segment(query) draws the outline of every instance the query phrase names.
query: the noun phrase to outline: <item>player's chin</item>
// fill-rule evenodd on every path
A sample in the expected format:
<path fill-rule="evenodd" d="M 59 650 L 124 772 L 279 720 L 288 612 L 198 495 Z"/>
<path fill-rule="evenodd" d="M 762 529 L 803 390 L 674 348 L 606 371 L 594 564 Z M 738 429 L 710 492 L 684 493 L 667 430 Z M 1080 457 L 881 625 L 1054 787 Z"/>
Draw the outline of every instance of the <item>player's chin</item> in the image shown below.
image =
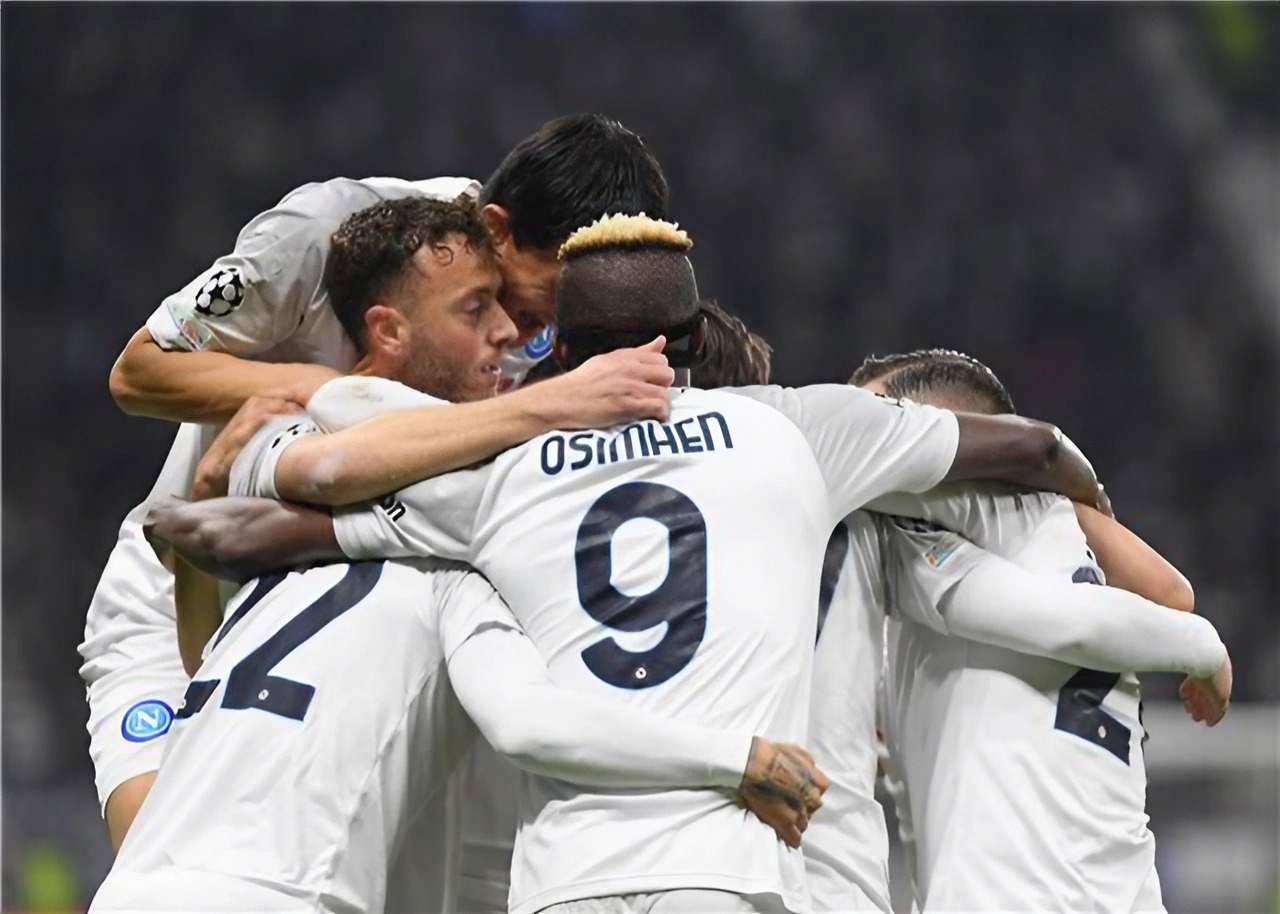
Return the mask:
<path fill-rule="evenodd" d="M 469 401 L 479 400 L 491 398 L 497 394 L 501 377 L 499 369 L 496 363 L 482 365 L 475 371 L 474 380 L 467 392 Z"/>

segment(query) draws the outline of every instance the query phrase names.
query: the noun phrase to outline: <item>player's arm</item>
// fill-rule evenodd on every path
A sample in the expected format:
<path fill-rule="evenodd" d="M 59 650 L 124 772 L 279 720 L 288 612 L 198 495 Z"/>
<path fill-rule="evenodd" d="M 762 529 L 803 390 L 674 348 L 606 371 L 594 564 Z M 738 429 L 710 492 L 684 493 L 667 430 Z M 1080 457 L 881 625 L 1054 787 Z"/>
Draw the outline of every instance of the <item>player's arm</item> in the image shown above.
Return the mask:
<path fill-rule="evenodd" d="M 269 572 L 303 565 L 346 560 L 335 536 L 332 516 L 318 510 L 264 498 L 228 497 L 193 503 L 174 498 L 162 499 L 151 506 L 144 521 L 144 531 L 152 543 L 171 548 L 181 559 L 210 576 L 242 583 Z"/>
<path fill-rule="evenodd" d="M 459 700 L 492 746 L 519 766 L 534 773 L 587 785 L 622 788 L 680 788 L 717 787 L 737 791 L 741 800 L 792 846 L 798 846 L 809 815 L 819 807 L 828 782 L 805 750 L 747 734 L 715 730 L 634 710 L 614 702 L 557 686 L 543 661 L 491 586 L 478 575 L 468 573 L 440 609 L 450 679 Z"/>
<path fill-rule="evenodd" d="M 1227 651 L 1212 624 L 1202 617 L 1175 612 L 1118 588 L 1068 583 L 1030 572 L 947 531 L 925 531 L 894 524 L 888 538 L 899 573 L 894 576 L 895 584 L 915 589 L 914 598 L 893 601 L 904 607 L 936 607 L 936 615 L 914 618 L 946 634 L 1104 672 L 1180 672 L 1205 682 L 1214 695 L 1210 724 L 1220 721 L 1230 694 L 1230 665 Z"/>
<path fill-rule="evenodd" d="M 1074 507 L 1081 527 L 1106 577 L 1108 584 L 1139 595 L 1160 605 L 1186 612 L 1194 612 L 1194 592 L 1189 582 L 1181 572 L 1134 533 L 1118 522 L 1088 507 L 1077 503 Z"/>
<path fill-rule="evenodd" d="M 794 389 L 771 387 L 740 388 L 732 391 L 768 404 L 786 415 L 806 437 L 825 476 L 835 511 L 841 516 L 894 492 L 920 493 L 946 480 L 986 479 L 1004 481 L 1062 494 L 1095 507 L 1106 507 L 1106 498 L 1087 460 L 1054 426 L 1017 416 L 993 416 L 954 412 L 907 401 L 893 401 L 847 385 L 817 385 Z M 903 513 L 874 505 L 875 510 Z"/>
<path fill-rule="evenodd" d="M 990 415 L 955 412 L 959 435 L 955 454 L 942 480 L 951 481 L 984 479 L 1008 482 L 1044 491 L 1062 494 L 1073 501 L 1110 513 L 1109 501 L 1091 465 L 1080 450 L 1053 425 L 1014 415 Z"/>
<path fill-rule="evenodd" d="M 379 497 L 411 483 L 471 465 L 553 430 L 602 427 L 647 418 L 665 418 L 669 413 L 668 391 L 673 374 L 661 349 L 666 342 L 660 338 L 648 346 L 609 353 L 591 359 L 572 372 L 489 400 L 466 404 L 448 404 L 381 378 L 346 378 L 324 386 L 308 407 L 320 427 L 333 434 L 303 440 L 291 447 L 276 469 L 276 488 L 281 498 L 313 504 L 343 505 Z M 350 390 L 359 387 L 365 391 L 353 397 Z"/>
<path fill-rule="evenodd" d="M 295 364 L 267 365 L 246 361 L 293 335 L 322 282 L 325 252 L 335 221 L 324 214 L 332 212 L 339 189 L 335 181 L 307 186 L 291 193 L 279 205 L 255 217 L 240 233 L 231 252 L 219 258 L 183 288 L 168 296 L 128 343 L 111 372 L 110 385 L 113 396 L 126 412 L 180 421 L 226 421 L 248 397 L 266 392 L 305 403 L 309 394 L 335 373 L 320 366 Z"/>
<path fill-rule="evenodd" d="M 189 676 L 194 676 L 201 665 L 204 648 L 217 631 L 223 620 L 223 608 L 216 578 L 201 571 L 179 556 L 174 563 L 174 601 L 178 646 L 184 669 Z"/>
<path fill-rule="evenodd" d="M 207 574 L 186 560 L 167 535 L 178 533 L 174 529 L 173 518 L 168 518 L 157 528 L 156 520 L 170 502 L 179 503 L 178 499 L 161 499 L 144 520 L 143 533 L 161 563 L 174 577 L 174 601 L 178 646 L 184 669 L 192 677 L 201 665 L 203 649 L 222 623 L 223 611 L 216 577 Z"/>
<path fill-rule="evenodd" d="M 121 409 L 131 415 L 147 416 L 175 421 L 225 422 L 252 396 L 266 394 L 290 400 L 303 407 L 321 385 L 339 375 L 325 366 L 296 363 L 277 364 L 252 361 L 221 352 L 165 349 L 144 326 L 133 335 L 113 367 L 109 382 L 112 395 Z"/>

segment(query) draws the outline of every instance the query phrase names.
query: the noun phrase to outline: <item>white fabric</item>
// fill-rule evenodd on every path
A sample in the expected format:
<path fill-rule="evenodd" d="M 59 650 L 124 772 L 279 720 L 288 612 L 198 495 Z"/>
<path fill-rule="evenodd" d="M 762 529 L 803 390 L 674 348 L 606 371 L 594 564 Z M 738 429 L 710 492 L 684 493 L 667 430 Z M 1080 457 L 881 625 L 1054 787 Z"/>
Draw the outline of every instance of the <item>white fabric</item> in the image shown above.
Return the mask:
<path fill-rule="evenodd" d="M 237 609 L 270 584 L 265 578 L 248 587 L 229 608 L 229 617 L 194 681 L 216 683 L 201 709 L 175 723 L 157 780 L 91 910 L 124 911 L 165 900 L 172 911 L 276 910 L 293 902 L 331 913 L 383 910 L 388 871 L 418 811 L 441 790 L 474 732 L 445 675 L 445 660 L 475 634 L 511 623 L 505 607 L 484 579 L 463 571 L 433 571 L 400 563 L 327 566 L 287 576 L 240 617 Z M 157 895 L 167 874 L 209 875 L 238 888 L 223 895 Z M 299 720 L 260 706 L 300 687 L 288 681 L 315 689 Z M 309 637 L 297 629 L 309 622 L 322 626 Z"/>
<path fill-rule="evenodd" d="M 817 762 L 832 781 L 821 810 L 813 818 L 805 837 L 805 857 L 815 911 L 890 911 L 887 831 L 882 808 L 874 796 L 877 762 L 876 725 L 879 688 L 884 660 L 883 633 L 886 601 L 886 532 L 883 518 L 859 510 L 846 518 L 832 544 L 844 544 L 825 622 L 817 642 L 810 721 L 810 746 Z M 985 552 L 957 535 L 951 558 L 932 578 L 918 585 L 927 596 L 945 593 L 957 584 Z M 829 546 L 827 566 L 834 560 Z"/>
<path fill-rule="evenodd" d="M 520 819 L 520 793 L 522 777 L 521 772 L 483 740 L 477 740 L 459 767 L 459 795 L 461 799 L 461 857 L 457 907 L 459 914 L 506 914 L 515 837 Z"/>
<path fill-rule="evenodd" d="M 100 804 L 103 808 L 114 789 L 133 776 L 156 770 L 166 737 L 162 735 L 143 742 L 129 741 L 122 734 L 123 714 L 142 701 L 161 700 L 174 709 L 189 680 L 178 653 L 173 603 L 173 581 L 143 537 L 141 525 L 149 503 L 166 495 L 188 496 L 199 456 L 212 436 L 199 425 L 181 425 L 173 446 L 147 499 L 127 514 L 86 613 L 85 639 L 78 648 L 84 662 L 79 672 L 86 685 L 89 709 L 88 732 Z"/>
<path fill-rule="evenodd" d="M 663 553 L 663 526 L 685 525 L 682 541 L 708 557 L 709 602 L 708 631 L 679 672 L 682 689 L 627 689 L 632 704 L 681 712 L 718 726 L 745 727 L 777 739 L 803 740 L 808 677 L 805 618 L 773 613 L 775 605 L 815 605 L 818 581 L 772 568 L 810 568 L 836 518 L 892 487 L 929 488 L 950 470 L 958 433 L 952 413 L 890 402 L 850 388 L 788 390 L 761 388 L 727 393 L 679 392 L 667 426 L 648 422 L 605 433 L 546 435 L 477 469 L 444 476 L 397 492 L 398 509 L 339 511 L 334 519 L 340 542 L 352 557 L 428 553 L 471 560 L 513 598 L 517 615 L 562 684 L 594 690 L 602 685 L 583 659 L 586 649 L 616 651 L 617 641 L 577 605 L 562 601 L 581 587 L 573 546 L 589 506 L 626 483 L 670 486 L 699 507 L 652 511 L 661 519 L 631 525 L 628 550 L 617 546 L 617 531 L 643 512 L 645 498 L 672 503 L 667 489 L 655 489 L 617 506 L 594 535 L 608 553 L 600 572 L 631 594 L 658 587 L 678 568 L 690 576 L 685 562 Z M 792 906 L 808 906 L 796 856 L 715 795 L 610 796 L 531 779 L 512 877 L 511 905 L 519 913 L 578 897 L 682 887 L 721 888 L 746 894 L 772 891 Z M 311 405 L 312 416 L 328 431 L 342 426 L 374 385 L 362 379 L 360 396 L 345 396 L 341 379 L 326 386 Z M 649 666 L 618 653 L 604 675 L 647 677 Z M 631 654 L 673 635 L 670 625 L 638 645 L 634 634 L 623 640 Z M 756 659 L 750 679 L 740 672 L 746 657 Z M 721 613 L 732 610 L 733 626 L 722 626 Z M 717 572 L 718 562 L 735 569 L 735 575 Z M 525 571 L 532 566 L 544 570 L 531 580 Z M 688 824 L 667 836 L 678 820 Z M 674 641 L 690 635 L 677 628 Z"/>
<path fill-rule="evenodd" d="M 766 896 L 743 896 L 721 891 L 691 890 L 676 890 L 658 894 L 619 895 L 565 902 L 542 909 L 547 914 L 786 914 L 777 904 L 776 900 Z"/>
<path fill-rule="evenodd" d="M 391 178 L 341 179 L 299 187 L 243 229 L 231 254 L 220 258 L 180 290 L 168 296 L 146 324 L 160 346 L 170 349 L 209 349 L 270 362 L 313 362 L 346 371 L 358 356 L 328 304 L 321 280 L 331 232 L 348 216 L 381 200 L 410 196 L 431 196 L 446 199 L 477 192 L 479 185 L 465 178 L 443 178 L 414 182 Z M 84 640 L 79 648 L 90 708 L 90 739 L 101 803 L 125 778 L 154 769 L 157 750 L 164 740 L 136 744 L 120 739 L 118 713 L 141 701 L 182 691 L 186 679 L 162 639 L 152 634 L 173 627 L 172 576 L 160 565 L 139 530 L 148 503 L 165 494 L 188 497 L 198 461 L 216 434 L 214 426 L 181 425 L 152 493 L 127 515 L 88 609 Z M 233 268 L 241 272 L 245 296 L 235 309 L 220 317 L 197 312 L 197 297 L 212 275 Z M 94 683 L 110 674 L 113 682 L 109 698 Z"/>
<path fill-rule="evenodd" d="M 910 570 L 899 578 L 900 586 L 916 591 L 897 593 L 897 604 L 917 621 L 950 635 L 1073 665 L 1110 672 L 1173 671 L 1204 678 L 1215 674 L 1228 655 L 1212 624 L 1203 617 L 1171 610 L 1111 586 L 1082 587 L 1068 579 L 1055 580 L 1027 571 L 1002 557 L 969 549 L 959 557 L 950 554 L 963 539 L 952 532 L 914 529 L 896 523 L 888 537 L 895 567 Z M 949 566 L 947 571 L 935 563 L 940 555 Z M 954 572 L 957 566 L 967 569 L 961 577 Z"/>
<path fill-rule="evenodd" d="M 833 537 L 824 566 L 824 591 L 832 594 L 815 652 L 808 747 L 831 782 L 821 809 L 812 819 L 804 838 L 805 861 L 815 912 L 889 911 L 888 837 L 883 812 L 874 795 L 876 764 L 874 739 L 876 682 L 881 667 L 884 608 L 882 559 L 879 529 L 872 515 L 859 511 L 850 516 Z"/>
<path fill-rule="evenodd" d="M 749 387 L 728 389 L 724 392 L 747 397 L 776 409 L 792 421 L 805 437 L 822 471 L 834 513 L 832 525 L 877 498 L 893 492 L 919 493 L 934 488 L 949 473 L 958 447 L 959 429 L 954 412 L 906 401 L 888 399 L 848 385 L 813 385 L 799 388 Z"/>
<path fill-rule="evenodd" d="M 482 467 L 408 487 L 395 496 L 405 510 L 392 517 L 385 509 L 340 511 L 334 517 L 340 541 L 350 556 L 433 552 L 469 559 L 515 600 L 513 608 L 560 683 L 719 726 L 745 727 L 776 739 L 804 740 L 813 615 L 776 612 L 776 606 L 816 607 L 817 574 L 777 575 L 775 568 L 812 568 L 837 514 L 858 498 L 874 498 L 886 484 L 930 485 L 947 472 L 955 450 L 955 418 L 938 411 L 908 410 L 859 394 L 837 418 L 859 430 L 849 434 L 851 454 L 826 445 L 828 477 L 839 484 L 840 500 L 833 498 L 801 427 L 811 416 L 782 415 L 739 394 L 689 390 L 674 394 L 670 423 L 641 423 L 622 430 L 544 436 Z M 534 779 L 529 786 L 512 879 L 511 907 L 522 914 L 570 898 L 689 887 L 722 888 L 744 894 L 773 891 L 790 906 L 808 907 L 799 858 L 719 796 L 694 792 L 605 794 Z M 578 592 L 574 544 L 588 508 L 624 483 L 663 485 L 686 494 L 707 529 L 704 548 L 692 511 L 663 519 L 684 529 L 676 540 L 695 552 L 670 559 L 661 524 L 642 521 L 619 533 L 636 505 L 616 506 L 612 521 L 590 539 L 606 547 L 614 567 L 600 571 L 629 593 L 645 593 L 678 569 L 686 582 L 700 549 L 706 549 L 710 587 L 705 635 L 685 667 L 662 687 L 618 691 L 589 670 L 582 653 L 621 640 L 633 655 L 663 640 L 663 628 L 642 635 L 609 631 L 566 597 Z M 899 442 L 908 437 L 927 446 L 928 460 L 904 461 Z M 619 652 L 626 677 L 649 677 L 648 662 L 630 662 Z M 323 426 L 332 403 L 312 412 Z M 589 581 L 588 602 L 601 592 Z"/>
<path fill-rule="evenodd" d="M 891 741 L 909 800 L 922 911 L 1088 911 L 1129 913 L 1154 863 L 1154 841 L 1147 826 L 1138 683 L 1133 675 L 1111 676 L 1098 690 L 1107 720 L 1088 710 L 1082 692 L 1062 689 L 1079 671 L 1078 667 L 943 635 L 915 619 L 942 619 L 937 606 L 923 605 L 916 582 L 960 557 L 944 548 L 914 551 L 910 564 L 897 564 L 888 585 L 895 616 L 889 626 L 888 716 Z M 1058 497 L 1037 494 L 1010 496 L 998 487 L 969 487 L 928 495 L 922 512 L 931 520 L 962 531 L 980 545 L 1030 571 L 1068 583 L 1083 568 L 1101 578 L 1069 504 Z M 1083 721 L 1082 736 L 1057 726 L 1064 711 L 1063 725 Z"/>
<path fill-rule="evenodd" d="M 253 218 L 239 234 L 233 252 L 218 259 L 185 286 L 167 297 L 146 323 L 153 338 L 165 349 L 226 352 L 241 356 L 255 356 L 278 347 L 278 361 L 301 361 L 328 364 L 341 370 L 354 360 L 354 351 L 330 306 L 323 284 L 323 273 L 332 234 L 348 216 L 385 200 L 419 197 L 453 200 L 480 187 L 466 178 L 439 178 L 411 182 L 395 178 L 337 179 L 304 185 L 290 192 L 274 207 Z M 242 286 L 233 302 L 202 303 L 210 280 L 235 272 Z M 345 356 L 339 365 L 331 361 L 339 351 Z"/>

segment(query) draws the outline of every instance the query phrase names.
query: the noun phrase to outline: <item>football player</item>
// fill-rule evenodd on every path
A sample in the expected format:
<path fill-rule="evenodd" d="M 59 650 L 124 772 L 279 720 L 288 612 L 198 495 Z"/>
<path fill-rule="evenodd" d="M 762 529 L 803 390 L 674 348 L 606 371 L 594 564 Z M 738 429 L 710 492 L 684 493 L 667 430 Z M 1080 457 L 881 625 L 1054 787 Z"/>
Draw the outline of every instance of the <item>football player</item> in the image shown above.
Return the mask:
<path fill-rule="evenodd" d="M 550 121 L 514 148 L 483 187 L 465 178 L 332 180 L 297 188 L 242 229 L 233 249 L 166 299 L 127 345 L 111 374 L 111 391 L 125 411 L 190 423 L 227 421 L 251 396 L 267 393 L 302 402 L 318 385 L 355 365 L 358 349 L 331 308 L 322 280 L 332 234 L 346 217 L 379 201 L 407 198 L 475 201 L 492 242 L 503 284 L 500 297 L 511 323 L 500 335 L 507 352 L 493 358 L 514 378 L 547 352 L 557 245 L 604 210 L 664 214 L 668 192 L 661 168 L 640 139 L 614 120 L 597 115 L 579 115 Z M 140 533 L 147 504 L 164 495 L 189 495 L 200 456 L 218 429 L 213 425 L 183 424 L 150 495 L 125 518 L 89 608 L 81 653 L 89 707 L 88 727 L 98 793 L 114 845 L 118 847 L 155 775 L 168 726 L 188 680 L 176 645 L 172 575 L 159 564 Z M 635 397 L 638 375 L 616 366 L 506 399 L 473 404 L 434 418 L 426 432 L 441 444 L 439 472 L 469 464 L 551 428 L 580 427 L 665 412 L 666 400 L 655 387 L 648 403 Z"/>

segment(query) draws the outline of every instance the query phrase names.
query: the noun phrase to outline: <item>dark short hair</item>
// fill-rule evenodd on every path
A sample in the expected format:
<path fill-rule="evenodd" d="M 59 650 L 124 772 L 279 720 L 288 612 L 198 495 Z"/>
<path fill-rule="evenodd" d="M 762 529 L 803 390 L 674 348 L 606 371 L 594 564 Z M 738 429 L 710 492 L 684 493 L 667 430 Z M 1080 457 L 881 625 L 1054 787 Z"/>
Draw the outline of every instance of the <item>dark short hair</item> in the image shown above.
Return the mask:
<path fill-rule="evenodd" d="M 853 374 L 850 382 L 858 387 L 883 378 L 886 396 L 928 402 L 928 394 L 951 395 L 960 406 L 971 411 L 995 414 L 1012 414 L 1016 412 L 1012 399 L 993 371 L 979 360 L 959 351 L 940 349 L 923 349 L 884 357 L 869 356 Z"/>
<path fill-rule="evenodd" d="M 598 114 L 580 114 L 553 119 L 519 143 L 504 159 L 482 188 L 480 205 L 495 204 L 508 210 L 513 241 L 519 248 L 554 249 L 578 229 L 607 213 L 644 214 L 660 219 L 666 218 L 669 191 L 661 166 L 640 137 L 615 120 Z"/>
<path fill-rule="evenodd" d="M 762 337 L 750 331 L 742 320 L 727 311 L 714 299 L 704 299 L 701 306 L 705 321 L 705 338 L 701 362 L 691 370 L 691 379 L 694 387 L 706 389 L 769 384 L 772 348 Z"/>
<path fill-rule="evenodd" d="M 689 349 L 696 327 L 703 321 L 695 275 L 687 253 L 693 242 L 676 225 L 647 217 L 609 215 L 574 233 L 560 248 L 561 270 L 556 289 L 557 355 L 569 370 L 597 354 L 647 343 L 660 333 L 668 338 L 667 354 L 673 365 L 691 366 L 695 355 Z"/>
<path fill-rule="evenodd" d="M 441 246 L 450 235 L 460 235 L 472 251 L 485 252 L 491 251 L 491 239 L 472 201 L 444 201 L 430 198 L 412 197 L 379 203 L 349 216 L 331 236 L 331 246 L 324 273 L 324 284 L 332 307 L 347 334 L 363 353 L 365 346 L 365 313 L 406 277 L 414 256 L 423 246 L 434 247 Z"/>

